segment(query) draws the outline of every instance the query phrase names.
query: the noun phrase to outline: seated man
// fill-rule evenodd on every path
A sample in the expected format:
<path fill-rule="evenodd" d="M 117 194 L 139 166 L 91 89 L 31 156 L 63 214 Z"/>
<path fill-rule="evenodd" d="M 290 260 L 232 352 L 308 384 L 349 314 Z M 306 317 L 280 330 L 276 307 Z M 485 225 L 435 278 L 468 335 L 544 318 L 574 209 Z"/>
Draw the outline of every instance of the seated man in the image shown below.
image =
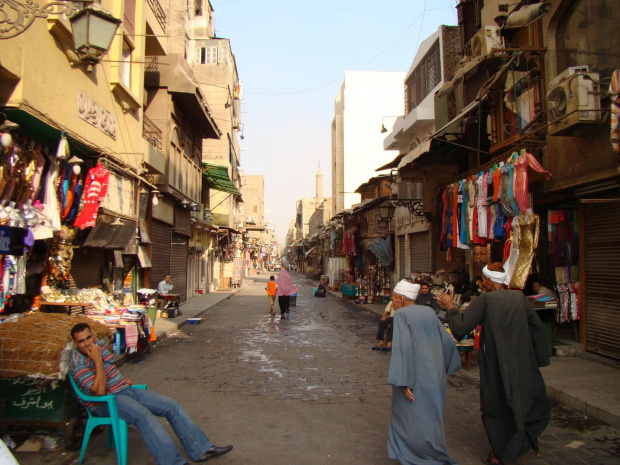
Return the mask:
<path fill-rule="evenodd" d="M 376 337 L 378 341 L 378 344 L 372 347 L 372 350 L 391 351 L 392 345 L 392 327 L 394 314 L 398 307 L 393 307 L 393 301 L 390 301 L 387 306 L 378 325 L 378 329 Z M 394 292 L 404 295 L 415 304 L 420 290 L 420 284 L 414 283 L 416 284 L 411 283 L 406 280 L 401 280 L 394 289 Z M 387 331 L 387 345 L 385 345 L 384 340 L 386 329 Z"/>
<path fill-rule="evenodd" d="M 119 416 L 129 424 L 135 425 L 158 465 L 180 465 L 189 464 L 182 457 L 173 440 L 155 416 L 166 417 L 186 451 L 193 461 L 200 462 L 228 453 L 233 446 L 218 447 L 212 444 L 205 435 L 195 424 L 183 408 L 173 399 L 150 390 L 131 389 L 131 381 L 123 377 L 112 361 L 112 355 L 101 341 L 96 341 L 88 323 L 79 323 L 72 328 L 71 333 L 75 347 L 70 354 L 69 374 L 85 394 L 94 396 L 115 395 Z M 84 405 L 96 416 L 109 416 L 107 404 L 103 403 L 89 402 Z"/>

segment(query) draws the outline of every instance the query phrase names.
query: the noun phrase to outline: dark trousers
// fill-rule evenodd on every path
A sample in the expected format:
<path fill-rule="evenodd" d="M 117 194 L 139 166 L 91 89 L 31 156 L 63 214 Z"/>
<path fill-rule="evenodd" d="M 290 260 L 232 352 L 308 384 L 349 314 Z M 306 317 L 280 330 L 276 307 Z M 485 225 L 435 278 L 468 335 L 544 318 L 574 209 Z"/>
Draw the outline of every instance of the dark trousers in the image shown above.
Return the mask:
<path fill-rule="evenodd" d="M 387 331 L 387 338 L 388 342 L 392 342 L 392 327 L 387 327 L 393 323 L 393 317 L 389 317 L 384 320 L 379 320 L 377 333 L 376 340 L 384 340 L 386 329 Z"/>
<path fill-rule="evenodd" d="M 289 296 L 278 296 L 278 303 L 280 308 L 281 314 L 284 314 L 289 312 Z"/>

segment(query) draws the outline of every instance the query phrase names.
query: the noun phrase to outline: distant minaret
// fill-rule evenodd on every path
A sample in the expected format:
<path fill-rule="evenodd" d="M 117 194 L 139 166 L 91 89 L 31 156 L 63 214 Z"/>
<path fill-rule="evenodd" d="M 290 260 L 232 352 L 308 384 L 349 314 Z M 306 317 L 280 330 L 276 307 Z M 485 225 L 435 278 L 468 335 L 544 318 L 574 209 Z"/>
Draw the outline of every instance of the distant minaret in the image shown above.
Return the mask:
<path fill-rule="evenodd" d="M 322 173 L 320 169 L 320 163 L 319 161 L 318 168 L 316 175 L 316 197 L 319 202 L 323 199 L 323 177 Z"/>

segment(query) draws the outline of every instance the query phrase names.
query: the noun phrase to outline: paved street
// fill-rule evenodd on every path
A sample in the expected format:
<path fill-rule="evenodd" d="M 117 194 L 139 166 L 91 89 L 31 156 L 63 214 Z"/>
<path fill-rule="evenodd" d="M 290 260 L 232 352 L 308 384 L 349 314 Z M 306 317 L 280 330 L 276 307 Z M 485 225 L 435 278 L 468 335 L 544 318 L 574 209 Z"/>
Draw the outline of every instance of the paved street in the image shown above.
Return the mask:
<path fill-rule="evenodd" d="M 151 354 L 146 354 L 143 363 L 126 363 L 121 371 L 135 382 L 147 382 L 150 388 L 177 398 L 217 445 L 234 444 L 235 449 L 216 463 L 235 465 L 394 464 L 387 458 L 386 439 L 390 416 L 391 388 L 386 384 L 389 354 L 369 350 L 374 342 L 377 317 L 333 297 L 324 299 L 312 298 L 310 286 L 300 282 L 300 294 L 288 320 L 269 317 L 263 279 L 258 278 L 255 283 L 210 310 L 201 325 L 189 326 L 159 344 Z M 620 464 L 620 439 L 617 431 L 560 405 L 554 405 L 552 422 L 541 439 L 542 455 L 538 458 L 532 453 L 519 460 L 519 464 L 602 464 Z M 449 449 L 459 464 L 478 464 L 489 448 L 479 415 L 477 370 L 474 366 L 471 372 L 461 371 L 449 379 L 448 399 L 445 416 L 445 428 Z M 116 463 L 115 451 L 105 451 L 103 434 L 91 440 L 85 464 L 112 465 Z M 150 465 L 154 463 L 136 431 L 130 429 L 129 465 Z"/>

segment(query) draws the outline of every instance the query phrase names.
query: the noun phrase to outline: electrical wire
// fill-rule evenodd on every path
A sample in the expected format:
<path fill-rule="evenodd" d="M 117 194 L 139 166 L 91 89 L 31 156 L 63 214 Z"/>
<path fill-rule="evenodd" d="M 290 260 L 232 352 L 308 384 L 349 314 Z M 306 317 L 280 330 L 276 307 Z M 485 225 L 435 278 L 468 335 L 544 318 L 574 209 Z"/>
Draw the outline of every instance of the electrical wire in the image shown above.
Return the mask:
<path fill-rule="evenodd" d="M 417 40 L 418 42 L 421 34 L 425 12 L 438 10 L 453 9 L 450 7 L 444 7 L 429 9 L 426 8 L 426 0 L 425 1 L 423 12 L 418 15 L 405 29 L 402 33 L 401 33 L 391 42 L 389 46 L 384 49 L 369 61 L 357 67 L 356 71 L 372 63 L 394 46 L 397 41 L 408 32 L 411 27 L 422 17 L 422 23 L 420 27 Z M 256 95 L 279 96 L 292 95 L 310 92 L 320 89 L 336 82 L 342 82 L 343 77 L 339 77 L 312 88 L 288 92 L 279 93 L 261 92 L 255 92 L 245 91 L 246 94 Z"/>

